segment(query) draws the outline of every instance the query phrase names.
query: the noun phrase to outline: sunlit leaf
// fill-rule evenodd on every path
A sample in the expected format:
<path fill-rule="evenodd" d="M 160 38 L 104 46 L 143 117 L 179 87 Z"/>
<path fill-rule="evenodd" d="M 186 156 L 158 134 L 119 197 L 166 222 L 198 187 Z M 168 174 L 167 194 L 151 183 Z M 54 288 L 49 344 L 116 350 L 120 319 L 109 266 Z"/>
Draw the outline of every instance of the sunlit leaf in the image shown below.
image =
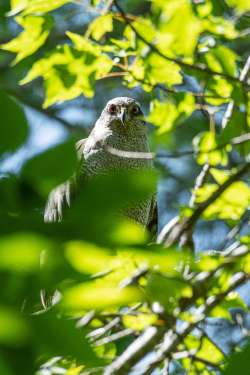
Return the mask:
<path fill-rule="evenodd" d="M 26 76 L 20 83 L 25 84 L 35 79 L 41 75 L 44 79 L 46 99 L 43 107 L 47 107 L 58 101 L 63 101 L 72 99 L 82 94 L 88 97 L 92 97 L 94 93 L 94 79 L 106 74 L 112 67 L 112 62 L 107 55 L 100 54 L 100 50 L 78 34 L 68 33 L 68 35 L 72 40 L 77 48 L 75 49 L 67 45 L 61 46 L 52 52 L 45 58 L 38 60 L 32 67 Z"/>
<path fill-rule="evenodd" d="M 43 13 L 49 12 L 67 3 L 73 2 L 70 0 L 50 0 L 49 2 L 41 0 L 11 0 L 11 12 L 9 12 L 9 15 L 14 15 L 23 10 L 24 14 Z"/>
<path fill-rule="evenodd" d="M 235 52 L 234 52 L 230 49 L 224 46 L 220 46 L 216 47 L 210 51 L 205 55 L 208 66 L 213 70 L 219 72 L 224 72 L 232 76 L 236 75 L 237 68 L 236 61 L 238 57 L 237 56 Z"/>
<path fill-rule="evenodd" d="M 220 351 L 217 346 L 212 343 L 208 338 L 203 338 L 201 347 L 198 351 L 196 355 L 200 358 L 205 359 L 211 359 L 212 363 L 216 364 L 217 363 L 221 362 L 224 358 L 224 356 L 223 352 Z"/>
<path fill-rule="evenodd" d="M 40 269 L 40 265 L 41 255 L 43 251 L 50 248 L 50 242 L 45 238 L 41 236 L 35 234 L 29 233 L 14 233 L 0 238 L 0 269 L 15 272 L 20 272 L 27 273 L 34 272 Z"/>
<path fill-rule="evenodd" d="M 237 8 L 235 9 L 239 12 L 245 12 L 250 11 L 250 4 L 249 0 L 226 0 L 227 4 L 232 7 Z"/>
<path fill-rule="evenodd" d="M 114 243 L 126 245 L 132 244 L 132 245 L 145 243 L 147 239 L 148 238 L 147 233 L 142 225 L 133 221 L 127 220 L 121 220 L 110 235 L 111 238 Z"/>
<path fill-rule="evenodd" d="M 211 316 L 216 317 L 231 319 L 231 315 L 229 309 L 238 307 L 246 311 L 247 311 L 248 307 L 240 297 L 240 295 L 235 291 L 229 294 L 222 302 L 213 309 L 212 310 L 210 314 Z"/>
<path fill-rule="evenodd" d="M 203 30 L 203 25 L 199 18 L 196 17 L 193 11 L 191 3 L 188 1 L 181 1 L 177 2 L 169 1 L 164 2 L 154 1 L 162 11 L 159 27 L 160 32 L 157 36 L 158 47 L 164 54 L 167 49 L 178 55 L 192 56 L 198 40 L 199 35 Z"/>
<path fill-rule="evenodd" d="M 180 123 L 186 118 L 191 115 L 195 108 L 195 104 L 193 96 L 189 94 L 184 94 L 180 93 L 177 101 L 173 101 L 167 100 L 163 102 L 156 100 L 151 103 L 151 110 L 147 120 L 159 128 L 158 131 L 159 134 L 162 134 L 171 130 L 176 123 Z"/>
<path fill-rule="evenodd" d="M 239 181 L 234 183 L 220 195 L 220 197 L 206 209 L 204 213 L 204 217 L 208 219 L 216 217 L 218 218 L 232 220 L 238 220 L 243 214 L 248 207 L 250 203 L 250 189 L 247 184 L 241 181 Z M 196 199 L 197 203 L 203 202 L 209 198 L 213 192 L 217 190 L 218 186 L 215 184 L 205 184 L 203 187 L 199 188 L 196 194 Z"/>
<path fill-rule="evenodd" d="M 137 331 L 142 331 L 147 328 L 147 327 L 156 323 L 157 319 L 157 315 L 144 311 L 139 310 L 138 314 L 136 315 L 124 315 L 123 319 L 122 320 L 125 327 L 130 328 Z"/>
<path fill-rule="evenodd" d="M 209 272 L 217 268 L 223 260 L 222 259 L 222 258 L 217 255 L 210 254 L 206 253 L 201 253 L 200 256 L 197 266 L 200 270 Z"/>
<path fill-rule="evenodd" d="M 80 272 L 89 273 L 97 273 L 105 270 L 109 271 L 109 270 L 112 265 L 113 258 L 108 250 L 97 246 L 93 244 L 85 242 L 75 241 L 66 244 L 66 254 L 67 258 L 74 268 Z"/>
<path fill-rule="evenodd" d="M 92 37 L 96 40 L 100 40 L 105 33 L 110 32 L 113 30 L 113 24 L 112 15 L 110 14 L 104 14 L 106 15 L 102 15 L 94 19 L 94 21 L 92 21 L 88 28 L 88 33 L 92 35 Z"/>
<path fill-rule="evenodd" d="M 62 303 L 65 308 L 72 310 L 95 309 L 101 309 L 110 307 L 126 305 L 133 302 L 137 302 L 142 299 L 142 295 L 138 288 L 132 287 L 121 288 L 109 286 L 109 284 L 105 285 L 105 282 L 101 280 L 94 282 L 88 282 L 80 284 L 65 291 Z"/>
<path fill-rule="evenodd" d="M 220 146 L 217 138 L 215 132 L 209 131 L 211 132 L 204 132 L 199 134 L 193 139 L 194 149 L 198 153 L 197 158 L 197 162 L 202 165 L 208 163 L 213 166 L 220 164 L 225 166 L 227 163 L 227 154 L 225 150 Z"/>
<path fill-rule="evenodd" d="M 32 54 L 38 50 L 45 42 L 49 34 L 51 28 L 53 24 L 51 17 L 28 16 L 26 17 L 17 17 L 16 20 L 22 27 L 24 29 L 17 37 L 13 39 L 9 42 L 1 45 L 0 48 L 17 54 L 15 59 L 12 64 L 14 65 L 26 57 Z"/>

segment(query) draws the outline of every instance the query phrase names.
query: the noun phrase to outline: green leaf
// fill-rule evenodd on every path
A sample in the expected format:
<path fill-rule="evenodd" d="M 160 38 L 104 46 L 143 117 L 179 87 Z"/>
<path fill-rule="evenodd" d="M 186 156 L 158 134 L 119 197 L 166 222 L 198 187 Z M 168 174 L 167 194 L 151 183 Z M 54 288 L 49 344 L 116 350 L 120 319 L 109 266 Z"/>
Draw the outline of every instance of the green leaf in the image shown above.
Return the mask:
<path fill-rule="evenodd" d="M 199 269 L 199 270 L 203 271 L 207 271 L 207 272 L 211 271 L 215 269 L 220 265 L 223 260 L 221 257 L 216 254 L 202 253 L 200 256 L 200 258 L 197 265 Z"/>
<path fill-rule="evenodd" d="M 155 54 L 151 54 L 144 62 L 146 71 L 146 76 L 149 82 L 153 85 L 159 83 L 165 84 L 169 86 L 182 83 L 182 76 L 180 73 L 180 66 L 173 62 L 167 61 L 161 57 Z"/>
<path fill-rule="evenodd" d="M 96 273 L 101 272 L 105 270 L 109 270 L 112 266 L 112 262 L 114 258 L 107 249 L 103 248 L 91 243 L 80 241 L 73 241 L 66 244 L 66 256 L 70 263 L 74 268 L 80 272 L 89 273 Z"/>
<path fill-rule="evenodd" d="M 245 310 L 245 311 L 249 310 L 247 306 L 236 291 L 232 291 L 234 292 L 229 293 L 221 303 L 211 310 L 211 311 L 209 315 L 214 317 L 218 317 L 222 318 L 231 319 L 231 315 L 229 311 L 230 308 L 235 308 L 237 307 Z"/>
<path fill-rule="evenodd" d="M 39 193 L 46 195 L 50 192 L 52 188 L 60 184 L 72 176 L 76 169 L 77 158 L 75 150 L 74 142 L 70 141 L 56 146 L 48 150 L 43 153 L 36 156 L 28 161 L 24 166 L 22 172 L 23 176 L 30 182 Z"/>
<path fill-rule="evenodd" d="M 1 138 L 0 147 L 0 154 L 9 151 L 13 151 L 23 144 L 27 138 L 28 134 L 28 127 L 26 119 L 23 111 L 19 105 L 2 91 L 0 91 L 0 115 L 1 119 L 0 132 L 0 140 Z"/>
<path fill-rule="evenodd" d="M 228 220 L 239 220 L 243 214 L 247 209 L 250 203 L 250 189 L 248 185 L 241 181 L 239 181 L 234 183 L 222 193 L 218 199 L 205 210 L 204 215 L 205 219 L 218 218 Z M 196 191 L 196 202 L 199 203 L 206 201 L 212 194 L 218 188 L 216 184 L 206 184 L 202 187 Z"/>
<path fill-rule="evenodd" d="M 223 373 L 224 375 L 228 375 L 243 374 L 248 372 L 249 367 L 250 347 L 249 341 L 240 351 L 233 354 L 229 359 L 225 370 Z"/>
<path fill-rule="evenodd" d="M 233 91 L 233 85 L 228 81 L 220 77 L 216 76 L 213 76 L 209 81 L 207 85 L 206 90 L 205 92 L 208 97 L 206 97 L 206 102 L 215 106 L 218 106 L 225 103 L 228 103 Z"/>
<path fill-rule="evenodd" d="M 79 35 L 71 33 L 66 33 L 74 43 L 76 48 L 73 48 L 67 45 L 61 46 L 52 52 L 45 58 L 38 60 L 32 67 L 24 79 L 19 83 L 25 84 L 40 76 L 44 77 L 46 99 L 43 105 L 45 108 L 59 101 L 69 100 L 83 94 L 87 97 L 91 97 L 95 94 L 93 89 L 95 78 L 99 78 L 111 70 L 113 63 L 107 55 L 102 55 L 98 46 L 93 45 L 87 40 Z"/>
<path fill-rule="evenodd" d="M 67 3 L 70 3 L 74 1 L 70 0 L 52 0 L 48 1 L 40 0 L 11 0 L 11 12 L 9 12 L 9 15 L 14 15 L 20 12 L 21 11 L 23 11 L 23 14 L 28 15 L 26 14 L 42 13 L 46 13 L 58 8 Z"/>
<path fill-rule="evenodd" d="M 231 40 L 235 39 L 239 36 L 239 32 L 236 28 L 235 24 L 230 20 L 229 20 L 222 16 L 222 17 L 218 16 L 210 15 L 205 19 L 203 20 L 203 24 L 204 30 L 219 37 L 223 37 L 228 39 Z"/>
<path fill-rule="evenodd" d="M 226 0 L 227 4 L 231 7 L 237 8 L 235 9 L 240 13 L 241 13 L 245 12 L 250 11 L 250 4 L 249 0 Z"/>
<path fill-rule="evenodd" d="M 171 311 L 178 305 L 178 301 L 181 297 L 190 298 L 192 295 L 192 288 L 188 283 L 183 280 L 179 280 L 175 278 L 171 279 L 170 277 L 164 277 L 163 275 L 153 274 L 149 277 L 146 289 L 146 294 L 148 299 L 153 302 L 157 301 L 165 307 L 167 311 Z"/>
<path fill-rule="evenodd" d="M 109 281 L 105 282 L 105 280 L 99 280 L 91 282 L 87 282 L 80 284 L 65 291 L 63 297 L 62 304 L 66 309 L 73 310 L 96 309 L 103 309 L 117 306 L 121 306 L 128 305 L 129 303 L 141 301 L 143 297 L 140 291 L 135 287 L 127 287 L 122 289 L 111 285 Z"/>
<path fill-rule="evenodd" d="M 87 33 L 89 33 L 95 40 L 99 41 L 103 36 L 105 34 L 108 32 L 111 32 L 113 29 L 113 21 L 112 14 L 104 14 L 106 15 L 102 15 L 96 18 L 90 23 Z"/>
<path fill-rule="evenodd" d="M 193 140 L 194 148 L 197 154 L 197 163 L 202 165 L 208 162 L 211 166 L 215 166 L 219 164 L 226 165 L 228 160 L 226 151 L 222 147 L 222 149 L 218 148 L 220 147 L 218 139 L 215 133 L 211 131 L 203 132 L 197 135 Z"/>
<path fill-rule="evenodd" d="M 148 237 L 144 227 L 138 223 L 130 220 L 122 219 L 120 221 L 112 232 L 110 236 L 113 242 L 119 245 L 128 245 L 143 244 L 147 241 Z"/>
<path fill-rule="evenodd" d="M 40 267 L 40 259 L 42 252 L 47 249 L 50 249 L 51 245 L 49 241 L 45 238 L 39 235 L 34 234 L 30 233 L 19 233 L 17 232 L 12 234 L 4 236 L 0 238 L 0 270 L 7 271 L 22 273 L 33 273 L 38 271 Z"/>
<path fill-rule="evenodd" d="M 162 2 L 154 1 L 161 10 L 161 16 L 159 26 L 159 32 L 157 36 L 157 47 L 164 53 L 166 51 L 170 51 L 176 55 L 187 56 L 192 57 L 200 34 L 203 30 L 203 24 L 199 18 L 194 14 L 192 6 L 188 0 L 176 2 L 170 1 Z"/>
<path fill-rule="evenodd" d="M 27 343 L 30 338 L 30 330 L 28 325 L 24 318 L 20 313 L 9 307 L 0 304 L 0 344 L 14 347 L 18 347 L 23 345 Z"/>
<path fill-rule="evenodd" d="M 151 104 L 151 110 L 149 115 L 146 120 L 152 123 L 159 128 L 158 133 L 159 135 L 172 130 L 175 124 L 182 122 L 186 118 L 191 115 L 195 108 L 195 104 L 194 97 L 189 94 L 184 94 L 180 93 L 177 98 L 177 102 L 166 100 L 165 102 L 161 102 L 155 99 Z"/>
<path fill-rule="evenodd" d="M 16 21 L 22 26 L 24 30 L 18 36 L 7 43 L 1 45 L 0 47 L 5 50 L 16 53 L 17 54 L 15 59 L 12 63 L 13 66 L 26 57 L 29 56 L 38 50 L 45 42 L 49 34 L 53 24 L 51 17 L 28 16 L 24 17 L 16 17 Z"/>
<path fill-rule="evenodd" d="M 208 66 L 213 70 L 221 73 L 225 73 L 232 76 L 236 76 L 237 70 L 237 66 L 236 62 L 238 58 L 238 57 L 235 52 L 227 47 L 223 46 L 218 46 L 207 52 L 205 56 Z"/>
<path fill-rule="evenodd" d="M 102 363 L 95 355 L 86 339 L 82 330 L 76 328 L 75 321 L 64 318 L 60 318 L 54 311 L 51 312 L 47 312 L 39 315 L 33 316 L 30 320 L 31 325 L 35 334 L 34 339 L 39 354 L 47 357 L 47 359 L 56 356 L 72 357 L 81 363 L 84 363 L 88 365 L 94 365 Z"/>
<path fill-rule="evenodd" d="M 122 319 L 123 324 L 126 328 L 130 328 L 136 331 L 141 331 L 145 330 L 148 326 L 155 324 L 157 321 L 157 315 L 152 313 L 146 309 L 142 308 L 138 310 L 139 314 L 134 316 L 132 315 L 124 315 Z"/>
<path fill-rule="evenodd" d="M 217 346 L 212 343 L 208 338 L 204 337 L 203 336 L 201 348 L 196 352 L 197 357 L 201 358 L 205 360 L 208 359 L 210 360 L 211 358 L 212 363 L 217 364 L 223 361 L 224 360 L 224 356 L 223 352 L 219 350 Z"/>

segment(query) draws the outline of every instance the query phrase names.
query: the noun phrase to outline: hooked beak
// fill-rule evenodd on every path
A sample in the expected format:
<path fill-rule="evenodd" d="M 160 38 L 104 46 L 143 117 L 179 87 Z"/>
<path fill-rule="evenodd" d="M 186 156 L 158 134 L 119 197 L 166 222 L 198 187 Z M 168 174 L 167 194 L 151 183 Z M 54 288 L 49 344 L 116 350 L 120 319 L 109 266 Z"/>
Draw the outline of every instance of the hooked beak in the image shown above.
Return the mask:
<path fill-rule="evenodd" d="M 126 108 L 123 108 L 122 106 L 120 113 L 118 115 L 119 120 L 120 120 L 123 125 L 124 126 L 125 126 L 126 114 Z"/>

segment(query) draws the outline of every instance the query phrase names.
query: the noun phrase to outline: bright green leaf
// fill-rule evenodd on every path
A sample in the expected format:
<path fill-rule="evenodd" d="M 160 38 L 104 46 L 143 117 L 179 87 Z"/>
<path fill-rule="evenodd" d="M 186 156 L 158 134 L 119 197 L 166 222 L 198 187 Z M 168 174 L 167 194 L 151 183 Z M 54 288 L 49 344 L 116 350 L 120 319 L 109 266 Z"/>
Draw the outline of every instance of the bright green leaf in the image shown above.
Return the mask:
<path fill-rule="evenodd" d="M 127 287 L 122 289 L 117 287 L 110 286 L 108 282 L 105 286 L 105 281 L 101 280 L 97 280 L 96 282 L 88 282 L 80 284 L 67 290 L 64 294 L 63 298 L 62 303 L 64 307 L 70 310 L 97 309 L 110 308 L 110 307 L 126 305 L 133 302 L 137 302 L 142 300 L 142 295 L 138 288 L 132 287 Z"/>
<path fill-rule="evenodd" d="M 250 11 L 250 1 L 248 0 L 226 0 L 229 6 L 233 7 L 237 8 L 236 9 L 239 13 L 244 12 Z"/>
<path fill-rule="evenodd" d="M 196 354 L 199 358 L 206 359 L 208 359 L 212 361 L 212 363 L 216 364 L 219 363 L 224 360 L 224 356 L 223 352 L 219 350 L 217 346 L 212 343 L 209 339 L 205 337 L 205 338 L 202 339 L 202 343 L 201 347 Z"/>
<path fill-rule="evenodd" d="M 22 10 L 25 15 L 27 14 L 42 13 L 46 13 L 58 8 L 67 3 L 70 3 L 74 1 L 70 0 L 52 0 L 48 1 L 40 0 L 11 0 L 11 12 L 9 12 L 9 15 L 14 15 L 20 12 Z"/>
<path fill-rule="evenodd" d="M 220 149 L 218 141 L 215 133 L 211 131 L 207 132 L 209 131 L 198 134 L 193 140 L 194 148 L 197 153 L 198 153 L 197 158 L 197 162 L 202 165 L 206 163 L 208 163 L 213 166 L 220 164 L 222 165 L 226 165 L 227 163 L 227 155 L 224 149 Z"/>
<path fill-rule="evenodd" d="M 109 251 L 105 249 L 91 243 L 76 241 L 72 241 L 66 245 L 66 256 L 69 261 L 74 268 L 80 272 L 89 273 L 96 273 L 107 270 L 108 272 L 111 267 L 113 259 Z"/>
<path fill-rule="evenodd" d="M 24 30 L 15 38 L 9 42 L 1 45 L 0 47 L 5 50 L 16 53 L 16 57 L 12 64 L 13 65 L 17 64 L 21 60 L 37 51 L 45 42 L 49 34 L 50 30 L 52 26 L 52 21 L 51 17 L 27 16 L 25 17 L 16 17 L 16 21 L 22 26 Z"/>
<path fill-rule="evenodd" d="M 159 128 L 158 131 L 159 134 L 162 134 L 171 130 L 175 124 L 181 122 L 186 118 L 191 115 L 195 108 L 195 104 L 193 96 L 189 94 L 184 94 L 180 93 L 179 97 L 177 102 L 166 100 L 165 102 L 161 102 L 155 99 L 151 104 L 151 110 L 149 115 L 146 120 L 152 123 Z"/>
<path fill-rule="evenodd" d="M 222 73 L 225 73 L 231 75 L 231 76 L 235 76 L 237 71 L 237 66 L 236 62 L 238 57 L 234 51 L 224 46 L 218 46 L 213 49 L 207 53 L 206 53 L 205 57 L 208 65 L 212 70 Z"/>
<path fill-rule="evenodd" d="M 42 236 L 30 233 L 16 233 L 18 232 L 5 236 L 0 239 L 0 269 L 15 272 L 28 273 L 38 271 L 40 267 L 41 256 L 43 251 L 50 248 L 50 242 L 43 237 Z"/>
<path fill-rule="evenodd" d="M 112 14 L 104 14 L 106 15 L 102 15 L 94 19 L 89 25 L 87 33 L 91 34 L 94 39 L 98 41 L 102 38 L 102 36 L 108 32 L 111 32 L 113 29 L 113 23 Z"/>
<path fill-rule="evenodd" d="M 240 218 L 249 206 L 250 202 L 250 190 L 249 186 L 245 183 L 241 181 L 238 181 L 234 183 L 223 192 L 218 199 L 214 202 L 205 210 L 204 215 L 205 219 L 217 218 L 229 220 L 239 220 Z M 206 184 L 202 187 L 196 191 L 196 198 L 197 204 L 206 201 L 211 195 L 218 188 L 216 184 Z"/>

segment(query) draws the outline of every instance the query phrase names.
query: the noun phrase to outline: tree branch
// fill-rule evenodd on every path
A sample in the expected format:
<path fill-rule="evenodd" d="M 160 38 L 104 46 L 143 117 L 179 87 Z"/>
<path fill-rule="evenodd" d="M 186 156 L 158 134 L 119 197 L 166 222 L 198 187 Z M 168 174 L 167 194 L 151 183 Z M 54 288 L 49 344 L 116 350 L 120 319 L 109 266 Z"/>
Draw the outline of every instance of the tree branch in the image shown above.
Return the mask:
<path fill-rule="evenodd" d="M 177 58 L 174 58 L 166 55 L 159 50 L 155 45 L 148 41 L 145 37 L 140 34 L 128 18 L 122 7 L 119 4 L 117 0 L 114 0 L 113 2 L 119 12 L 121 13 L 122 17 L 129 27 L 134 31 L 138 38 L 148 46 L 154 52 L 158 55 L 166 60 L 173 62 L 185 68 L 198 71 L 206 74 L 220 76 L 230 81 L 245 84 L 244 82 L 239 80 L 239 78 L 229 75 L 225 73 L 218 72 L 211 69 L 206 66 L 200 65 L 190 64 L 183 61 Z"/>
<path fill-rule="evenodd" d="M 190 217 L 186 218 L 182 221 L 178 220 L 172 228 L 170 227 L 168 231 L 164 227 L 158 237 L 158 242 L 164 243 L 165 246 L 171 246 L 173 243 L 180 242 L 182 246 L 186 245 L 190 237 L 185 235 L 190 234 L 191 230 L 205 210 L 221 196 L 223 192 L 235 182 L 244 176 L 250 169 L 250 161 L 249 161 L 239 168 L 237 172 L 233 174 L 221 185 L 218 188 L 207 200 L 203 202 L 195 209 L 193 213 Z"/>

